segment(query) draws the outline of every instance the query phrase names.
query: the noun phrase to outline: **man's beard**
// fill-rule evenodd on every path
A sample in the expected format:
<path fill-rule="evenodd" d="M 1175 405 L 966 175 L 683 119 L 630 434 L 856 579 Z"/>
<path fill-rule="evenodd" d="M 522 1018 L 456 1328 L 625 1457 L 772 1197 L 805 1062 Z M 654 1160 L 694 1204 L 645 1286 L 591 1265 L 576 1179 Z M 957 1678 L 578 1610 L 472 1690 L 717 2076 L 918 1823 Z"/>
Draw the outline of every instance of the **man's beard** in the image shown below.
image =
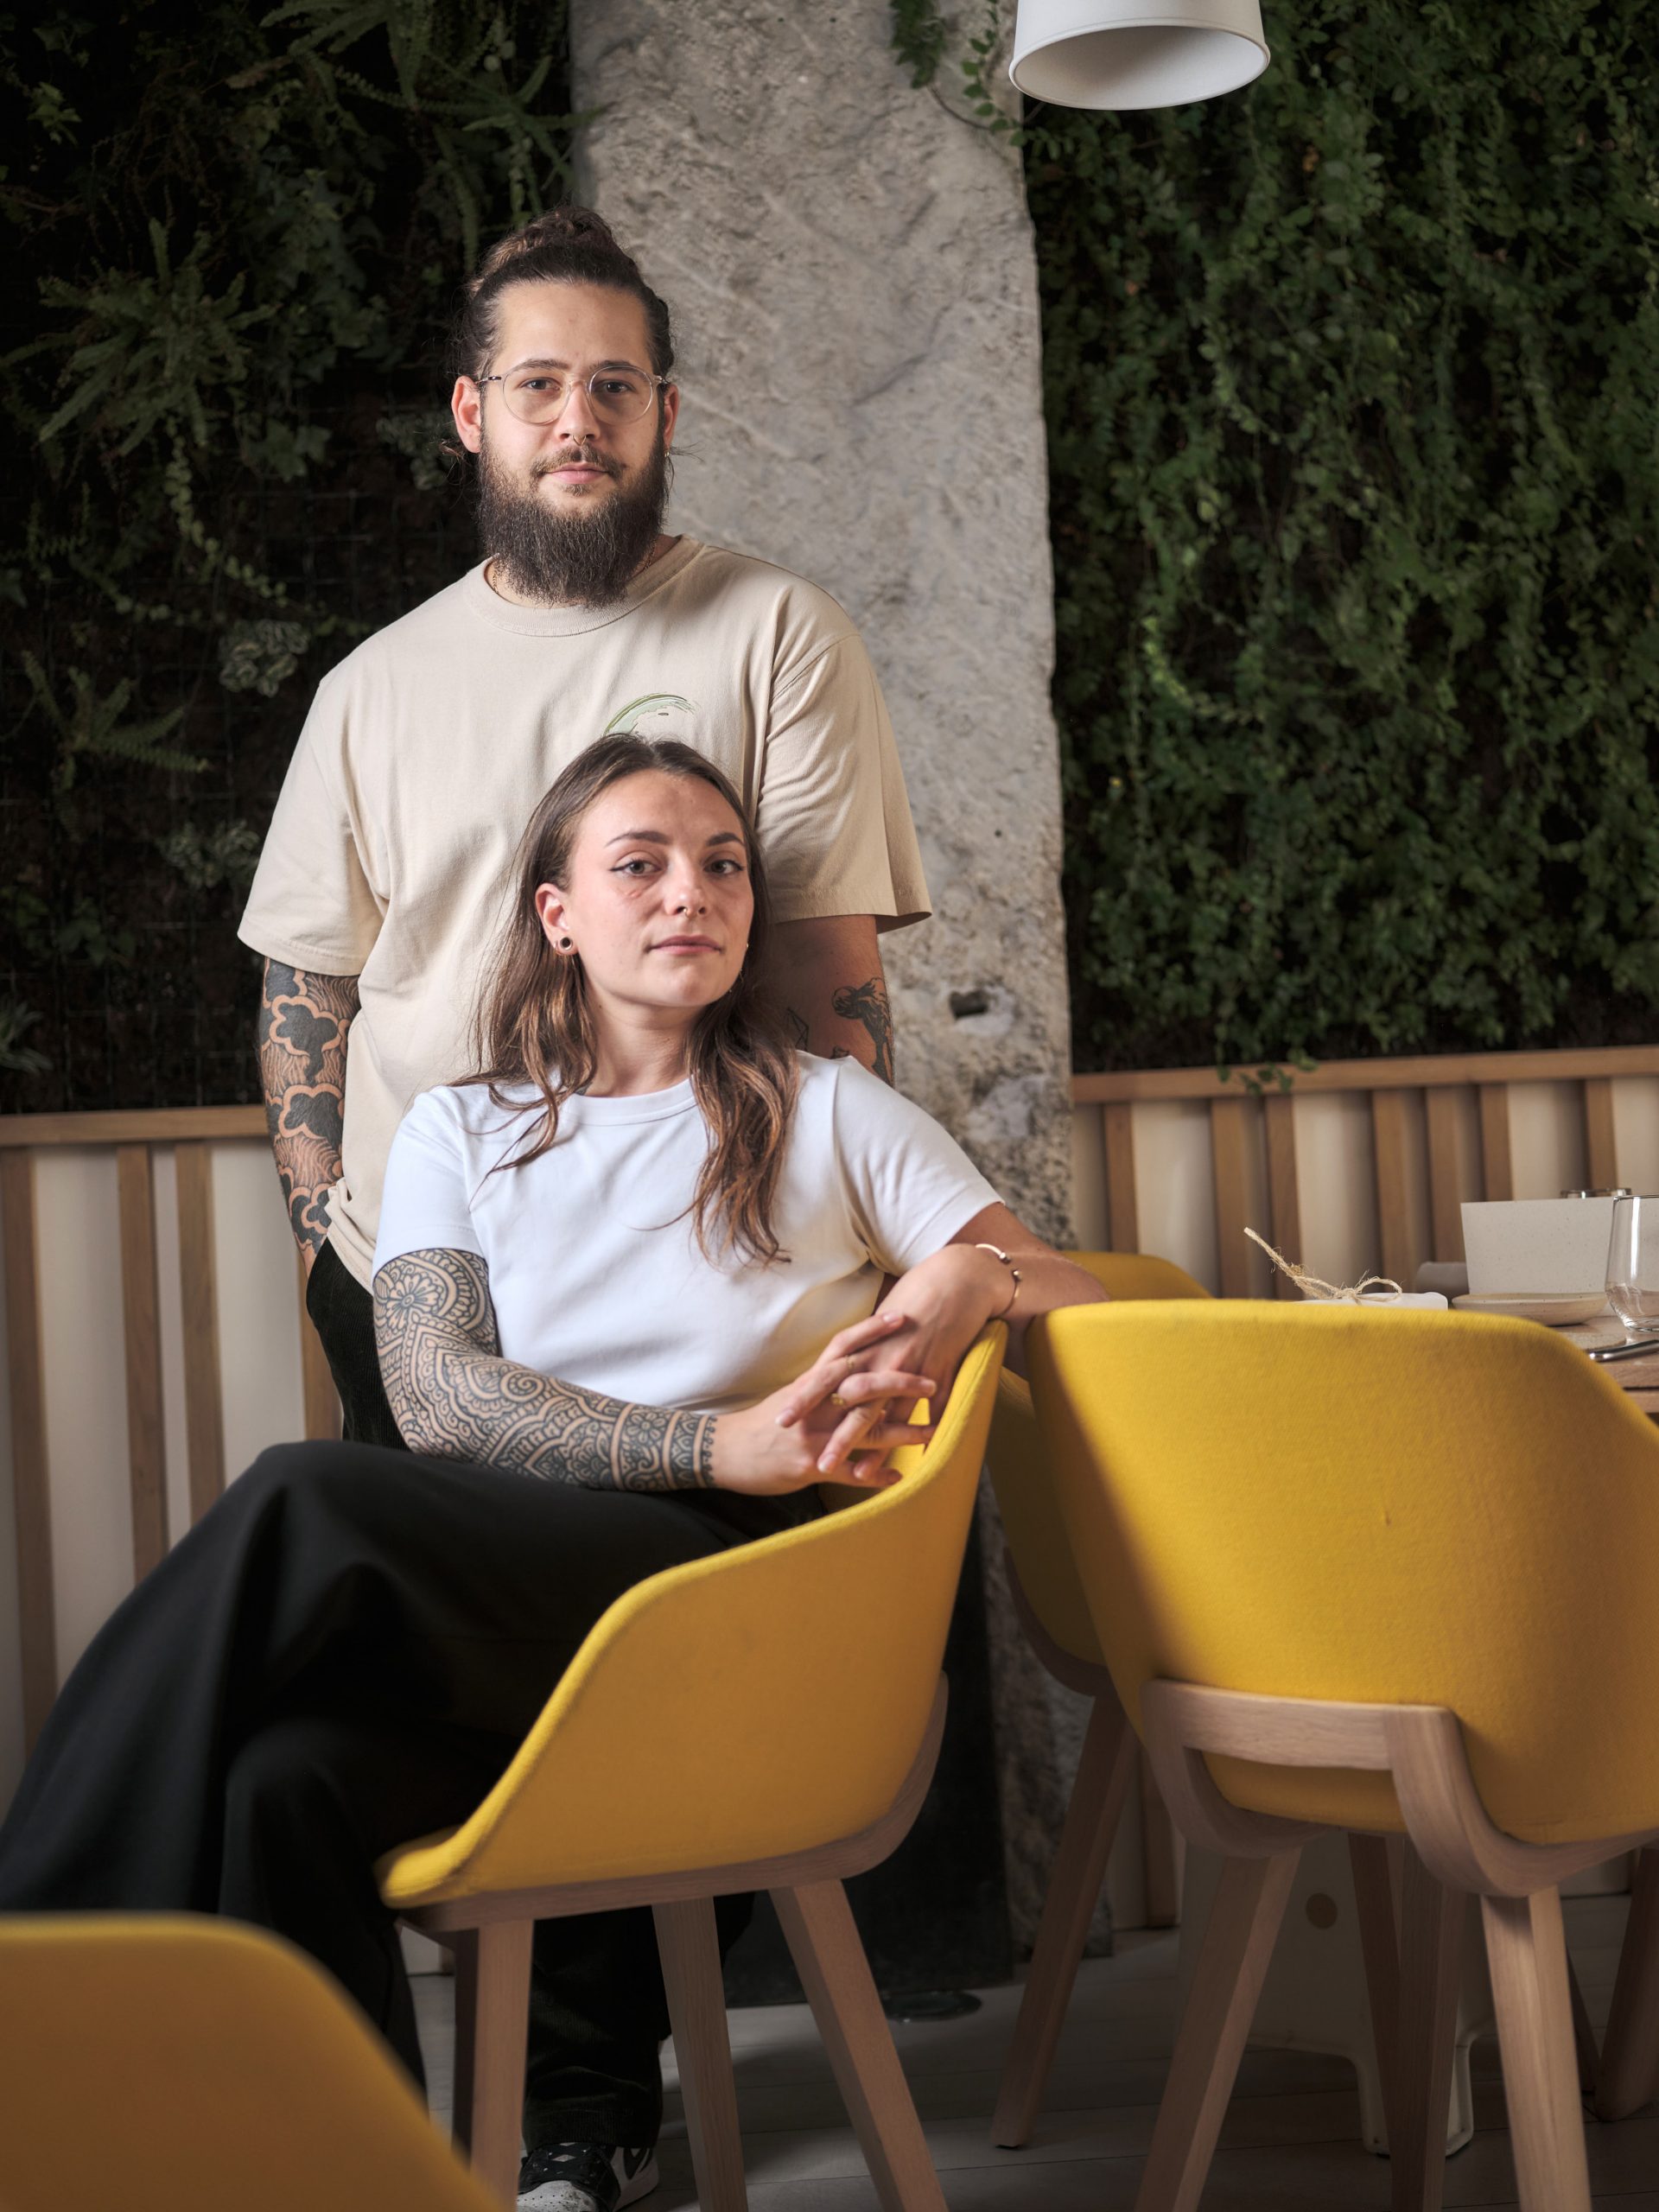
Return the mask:
<path fill-rule="evenodd" d="M 660 531 L 669 489 L 668 456 L 660 420 L 654 450 L 630 480 L 610 457 L 582 448 L 581 459 L 609 473 L 616 488 L 594 499 L 548 505 L 495 461 L 487 438 L 480 450 L 478 529 L 486 557 L 499 564 L 507 582 L 525 598 L 540 603 L 602 606 L 616 602 L 651 552 Z M 539 466 L 537 476 L 575 457 L 568 452 Z"/>

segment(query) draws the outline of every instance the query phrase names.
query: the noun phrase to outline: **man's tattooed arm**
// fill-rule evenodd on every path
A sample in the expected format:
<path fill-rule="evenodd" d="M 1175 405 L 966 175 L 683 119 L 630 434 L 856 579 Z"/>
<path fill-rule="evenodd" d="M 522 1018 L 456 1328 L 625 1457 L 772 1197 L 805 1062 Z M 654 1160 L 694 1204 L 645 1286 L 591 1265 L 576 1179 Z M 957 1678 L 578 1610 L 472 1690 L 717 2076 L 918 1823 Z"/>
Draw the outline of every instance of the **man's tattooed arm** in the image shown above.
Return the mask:
<path fill-rule="evenodd" d="M 257 1046 L 268 1127 L 291 1229 L 308 1267 L 329 1229 L 327 1193 L 340 1177 L 347 1033 L 359 1005 L 359 978 L 300 971 L 276 960 L 265 960 L 257 1027 Z"/>
<path fill-rule="evenodd" d="M 601 1489 L 653 1492 L 713 1487 L 714 1415 L 682 1413 L 626 1402 L 548 1377 L 501 1357 L 486 1264 L 478 1256 L 451 1249 L 423 1249 L 392 1260 L 378 1272 L 373 1285 L 377 1346 L 389 1402 L 404 1438 L 414 1451 Z"/>
<path fill-rule="evenodd" d="M 893 1027 L 873 916 L 841 916 L 798 921 L 775 925 L 766 980 L 774 1003 L 783 1011 L 790 1039 L 799 1047 L 828 1058 L 854 1057 L 889 1084 L 895 1079 Z"/>
<path fill-rule="evenodd" d="M 868 1033 L 874 1051 L 873 1072 L 890 1085 L 893 1080 L 893 1027 L 885 981 L 879 974 L 861 983 L 836 989 L 832 1000 L 833 1012 L 843 1020 L 858 1022 Z"/>

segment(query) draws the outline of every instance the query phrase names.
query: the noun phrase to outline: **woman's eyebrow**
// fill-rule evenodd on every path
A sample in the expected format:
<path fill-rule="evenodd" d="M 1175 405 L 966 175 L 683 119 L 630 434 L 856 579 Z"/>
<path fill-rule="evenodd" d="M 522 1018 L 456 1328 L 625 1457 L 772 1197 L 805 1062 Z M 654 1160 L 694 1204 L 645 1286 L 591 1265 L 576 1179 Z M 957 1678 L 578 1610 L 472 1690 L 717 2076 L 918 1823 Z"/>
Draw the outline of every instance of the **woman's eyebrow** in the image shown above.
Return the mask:
<path fill-rule="evenodd" d="M 625 831 L 607 841 L 607 845 L 626 842 L 645 842 L 664 846 L 671 842 L 667 834 L 652 830 L 637 829 Z M 728 842 L 741 844 L 744 841 L 740 832 L 724 831 L 711 834 L 705 842 L 705 847 Z"/>

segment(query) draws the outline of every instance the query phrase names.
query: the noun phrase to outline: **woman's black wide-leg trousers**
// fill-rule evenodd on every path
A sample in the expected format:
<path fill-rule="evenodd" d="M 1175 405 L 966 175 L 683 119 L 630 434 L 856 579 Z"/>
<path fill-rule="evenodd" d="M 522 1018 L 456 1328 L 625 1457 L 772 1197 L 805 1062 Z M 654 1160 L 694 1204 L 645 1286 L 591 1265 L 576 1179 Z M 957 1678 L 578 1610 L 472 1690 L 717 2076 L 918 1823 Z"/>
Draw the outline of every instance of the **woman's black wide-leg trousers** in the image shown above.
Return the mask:
<path fill-rule="evenodd" d="M 651 1574 L 744 1541 L 709 1500 L 594 1491 L 365 1445 L 308 1443 L 267 1450 L 120 1607 L 91 1645 L 58 1699 L 0 1835 L 0 1910 L 217 1911 L 279 1931 L 322 1961 L 420 2079 L 413 2006 L 392 1918 L 379 1901 L 372 1866 L 387 1848 L 466 1817 L 502 1771 L 589 1628 L 617 1595 Z M 667 2024 L 649 1913 L 631 1911 L 545 1923 L 540 1929 L 525 2124 L 531 2149 L 548 2140 L 650 2141 L 661 2113 L 656 2048 Z"/>

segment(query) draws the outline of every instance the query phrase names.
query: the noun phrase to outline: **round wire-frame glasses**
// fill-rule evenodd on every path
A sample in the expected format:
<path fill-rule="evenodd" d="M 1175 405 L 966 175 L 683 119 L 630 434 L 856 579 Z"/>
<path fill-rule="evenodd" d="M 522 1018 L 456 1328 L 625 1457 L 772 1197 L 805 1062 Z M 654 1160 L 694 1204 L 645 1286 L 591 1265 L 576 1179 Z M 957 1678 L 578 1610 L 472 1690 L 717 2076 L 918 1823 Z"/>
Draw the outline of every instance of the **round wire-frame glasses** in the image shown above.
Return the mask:
<path fill-rule="evenodd" d="M 593 410 L 601 420 L 619 423 L 639 420 L 651 409 L 658 387 L 665 387 L 671 379 L 624 365 L 598 368 L 584 378 L 550 366 L 527 365 L 504 374 L 494 374 L 477 379 L 480 389 L 490 382 L 502 382 L 505 404 L 516 416 L 531 424 L 544 424 L 560 418 L 578 382 L 586 388 Z"/>

